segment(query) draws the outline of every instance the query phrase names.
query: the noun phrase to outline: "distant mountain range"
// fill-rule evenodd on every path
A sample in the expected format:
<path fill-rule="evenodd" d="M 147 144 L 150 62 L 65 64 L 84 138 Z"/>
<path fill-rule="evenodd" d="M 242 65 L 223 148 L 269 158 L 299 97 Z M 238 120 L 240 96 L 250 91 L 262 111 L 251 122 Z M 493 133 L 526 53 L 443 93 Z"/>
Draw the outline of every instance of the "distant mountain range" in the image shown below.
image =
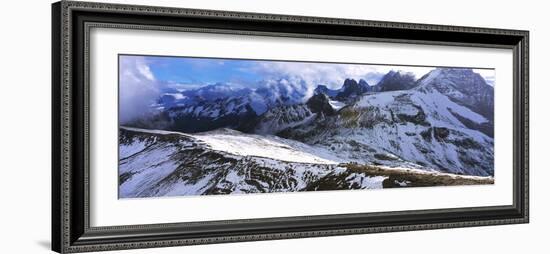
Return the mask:
<path fill-rule="evenodd" d="M 373 175 L 363 174 L 361 180 L 351 177 L 350 163 L 380 167 L 415 169 L 427 172 L 490 177 L 494 175 L 494 113 L 494 90 L 481 76 L 470 69 L 454 68 L 437 68 L 417 80 L 412 73 L 390 71 L 374 86 L 363 80 L 346 79 L 339 90 L 320 85 L 310 92 L 303 83 L 284 79 L 273 81 L 260 89 L 236 89 L 220 84 L 178 93 L 167 93 L 158 98 L 157 115 L 128 124 L 132 127 L 183 132 L 184 138 L 196 141 L 180 143 L 201 160 L 193 162 L 178 155 L 167 162 L 176 165 L 188 165 L 194 163 L 218 165 L 219 151 L 223 151 L 223 157 L 236 158 L 238 162 L 211 167 L 225 174 L 212 180 L 212 172 L 180 171 L 167 172 L 173 180 L 162 184 L 172 184 L 193 174 L 195 180 L 184 183 L 216 181 L 216 185 L 200 184 L 210 192 L 244 192 L 248 188 L 267 193 L 269 188 L 280 189 L 305 190 L 312 186 L 332 184 L 326 177 L 330 176 L 348 189 L 359 180 L 361 186 L 381 185 L 387 178 L 375 180 Z M 150 153 L 162 154 L 175 144 L 171 141 L 159 146 L 159 133 L 135 129 L 121 130 L 120 143 L 127 147 L 122 151 L 141 151 L 146 148 Z M 278 175 L 253 184 L 246 172 L 246 166 L 258 170 L 264 167 L 278 169 Z M 262 144 L 250 149 L 268 149 L 280 151 L 266 154 L 241 154 L 247 142 Z M 120 177 L 131 178 L 138 164 L 128 165 L 130 159 L 121 159 L 120 164 L 124 169 Z M 147 185 L 149 195 L 160 195 L 159 190 Z M 284 181 L 288 186 L 275 188 L 271 181 Z M 218 188 L 225 182 L 233 183 L 231 188 Z M 209 139 L 211 135 L 219 137 L 221 129 L 225 138 Z M 150 144 L 142 144 L 144 140 L 151 140 Z M 284 146 L 291 150 L 276 150 Z M 196 195 L 206 192 L 195 190 Z M 230 164 L 239 169 L 232 170 Z M 130 153 L 124 158 L 135 156 Z M 398 184 L 392 181 L 388 186 Z M 192 133 L 200 132 L 191 138 Z M 409 185 L 415 185 L 414 179 Z"/>
<path fill-rule="evenodd" d="M 307 84 L 302 80 L 280 78 L 282 79 L 265 81 L 260 87 L 255 89 L 245 88 L 238 88 L 232 84 L 220 83 L 205 86 L 195 89 L 180 91 L 169 89 L 159 97 L 156 107 L 156 113 L 147 118 L 141 118 L 125 125 L 155 129 L 166 129 L 192 133 L 212 130 L 225 127 L 236 129 L 250 128 L 250 121 L 275 107 L 293 105 L 305 102 L 309 93 Z M 362 80 L 358 83 L 352 79 L 347 79 L 339 90 L 331 90 L 321 84 L 315 89 L 314 93 L 322 92 L 343 101 L 353 98 L 375 89 Z"/>
<path fill-rule="evenodd" d="M 342 100 L 347 100 L 347 99 L 359 96 L 368 92 L 381 92 L 403 90 L 407 90 L 416 86 L 416 80 L 414 74 L 400 71 L 393 71 L 393 70 L 384 75 L 383 77 L 376 85 L 372 86 L 368 84 L 365 80 L 361 79 L 358 82 L 353 79 L 346 79 L 341 89 L 332 90 L 323 85 L 319 85 L 315 90 L 315 93 L 322 93 L 332 98 Z"/>
<path fill-rule="evenodd" d="M 308 86 L 301 80 L 280 79 L 269 81 L 258 89 L 236 88 L 231 84 L 218 83 L 191 90 L 167 92 L 161 95 L 157 102 L 157 114 L 145 119 L 139 119 L 125 125 L 156 129 L 165 129 L 192 133 L 212 130 L 220 128 L 229 128 L 247 131 L 251 128 L 250 121 L 256 121 L 263 114 L 275 108 L 297 105 L 308 101 Z M 493 87 L 488 85 L 480 75 L 468 69 L 461 69 L 441 68 L 433 71 L 416 81 L 413 74 L 400 71 L 390 71 L 375 85 L 371 86 L 364 80 L 346 79 L 340 89 L 333 90 L 324 85 L 319 85 L 314 90 L 312 95 L 323 94 L 327 96 L 333 104 L 350 104 L 362 95 L 383 92 L 409 90 L 418 86 L 422 83 L 432 82 L 434 89 L 448 96 L 451 100 L 484 116 L 491 122 L 493 121 L 494 94 Z M 490 128 L 477 126 L 477 128 L 485 128 L 486 132 L 490 132 Z M 476 123 L 469 123 L 472 127 Z M 469 119 L 463 119 L 465 123 Z"/>

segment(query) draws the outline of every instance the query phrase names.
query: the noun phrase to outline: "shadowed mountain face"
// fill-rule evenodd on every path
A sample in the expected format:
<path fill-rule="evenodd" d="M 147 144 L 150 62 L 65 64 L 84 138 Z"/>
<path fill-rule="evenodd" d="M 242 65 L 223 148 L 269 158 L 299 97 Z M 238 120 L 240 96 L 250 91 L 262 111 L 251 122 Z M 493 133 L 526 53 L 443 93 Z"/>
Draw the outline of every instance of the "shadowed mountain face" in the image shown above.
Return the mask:
<path fill-rule="evenodd" d="M 271 84 L 280 88 L 270 91 L 243 89 L 210 94 L 207 90 L 190 92 L 172 99 L 161 98 L 158 115 L 131 126 L 142 128 L 172 130 L 189 134 L 121 128 L 120 135 L 121 152 L 120 169 L 121 194 L 126 197 L 238 193 L 340 189 L 378 188 L 397 186 L 430 186 L 422 176 L 410 176 L 402 172 L 396 173 L 401 178 L 389 177 L 395 173 L 383 171 L 388 168 L 405 170 L 412 169 L 436 175 L 437 181 L 443 181 L 442 174 L 453 174 L 452 179 L 464 175 L 490 177 L 494 175 L 494 156 L 493 123 L 494 89 L 478 74 L 469 69 L 446 68 L 434 70 L 417 80 L 410 73 L 390 72 L 375 86 L 370 86 L 363 80 L 346 79 L 340 89 L 332 90 L 321 84 L 308 96 L 306 90 L 299 97 L 300 92 L 283 89 L 281 81 Z M 465 184 L 487 183 L 485 178 L 465 178 Z M 381 169 L 368 170 L 364 167 L 376 167 Z M 157 180 L 147 182 L 149 176 Z M 384 174 L 372 174 L 381 170 Z"/>
<path fill-rule="evenodd" d="M 310 110 L 314 113 L 322 114 L 327 115 L 332 115 L 336 113 L 336 111 L 334 107 L 330 104 L 330 98 L 324 94 L 317 94 L 313 96 L 306 102 L 306 104 Z"/>
<path fill-rule="evenodd" d="M 329 97 L 334 99 L 343 101 L 355 98 L 365 93 L 373 91 L 373 87 L 370 86 L 364 79 L 360 79 L 358 83 L 355 79 L 346 79 L 343 84 L 341 88 L 334 90 L 330 89 L 324 85 L 318 85 L 316 89 L 314 90 L 314 94 L 323 94 Z"/>
<path fill-rule="evenodd" d="M 377 85 L 377 90 L 381 92 L 392 91 L 403 90 L 407 90 L 412 88 L 416 86 L 416 80 L 414 74 L 410 73 L 407 73 L 399 71 L 391 71 L 383 77 Z"/>
<path fill-rule="evenodd" d="M 339 100 L 345 100 L 359 96 L 371 90 L 369 85 L 368 85 L 366 81 L 362 80 L 361 79 L 359 83 L 353 79 L 346 79 L 342 87 L 339 92 L 335 97 Z"/>
<path fill-rule="evenodd" d="M 327 87 L 328 86 L 322 85 L 318 85 L 314 91 L 314 94 L 324 94 L 330 97 L 334 97 L 335 95 L 339 93 L 339 89 L 337 90 L 332 90 Z"/>

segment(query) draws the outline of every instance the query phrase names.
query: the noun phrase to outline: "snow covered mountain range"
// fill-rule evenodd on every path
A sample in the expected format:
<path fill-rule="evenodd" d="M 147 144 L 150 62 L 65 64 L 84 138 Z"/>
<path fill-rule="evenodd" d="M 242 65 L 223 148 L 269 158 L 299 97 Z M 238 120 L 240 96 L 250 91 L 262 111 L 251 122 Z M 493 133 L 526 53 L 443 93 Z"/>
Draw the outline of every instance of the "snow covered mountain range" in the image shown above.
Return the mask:
<path fill-rule="evenodd" d="M 491 183 L 494 172 L 493 124 L 494 90 L 481 76 L 470 69 L 456 68 L 437 68 L 417 80 L 411 73 L 391 71 L 372 87 L 363 80 L 346 79 L 340 89 L 333 90 L 322 84 L 312 91 L 299 80 L 279 79 L 257 89 L 235 88 L 222 83 L 186 91 L 165 93 L 159 98 L 155 115 L 128 124 L 120 129 L 119 141 L 120 145 L 119 180 L 121 197 L 133 197 L 295 191 L 334 189 L 349 189 Z"/>

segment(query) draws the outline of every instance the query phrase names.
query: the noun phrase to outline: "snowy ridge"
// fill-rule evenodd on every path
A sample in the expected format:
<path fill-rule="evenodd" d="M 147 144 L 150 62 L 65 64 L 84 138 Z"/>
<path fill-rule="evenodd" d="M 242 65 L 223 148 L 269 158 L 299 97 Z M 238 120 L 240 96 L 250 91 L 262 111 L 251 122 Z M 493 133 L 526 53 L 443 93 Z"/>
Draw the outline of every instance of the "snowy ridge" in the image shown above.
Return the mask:
<path fill-rule="evenodd" d="M 127 127 L 121 127 L 121 129 L 129 130 L 143 133 L 147 133 L 167 135 L 168 134 L 184 136 L 204 145 L 213 150 L 240 156 L 249 156 L 269 158 L 282 161 L 304 163 L 327 164 L 337 164 L 341 161 L 335 156 L 321 148 L 313 147 L 303 143 L 270 135 L 263 135 L 247 134 L 237 131 L 229 129 L 221 129 L 208 132 L 193 134 L 188 134 L 177 132 L 157 130 L 151 130 Z M 123 148 L 121 154 L 129 154 L 128 150 L 137 151 L 145 146 L 139 143 L 130 148 Z"/>
<path fill-rule="evenodd" d="M 326 158 L 297 158 L 300 162 L 283 161 L 276 158 L 281 154 L 248 152 L 251 149 L 256 149 L 255 145 L 268 146 L 267 150 L 282 149 L 278 151 L 293 156 L 303 156 L 310 146 L 282 138 L 243 134 L 235 131 L 223 129 L 207 133 L 189 135 L 183 133 L 122 127 L 120 131 L 120 153 L 128 156 L 119 158 L 119 198 L 219 194 L 307 191 L 353 189 L 374 189 L 411 186 L 427 186 L 422 182 L 416 183 L 414 179 L 424 176 L 437 179 L 443 177 L 465 181 L 469 184 L 484 184 L 492 182 L 492 178 L 472 176 L 462 176 L 403 167 L 379 167 L 374 172 L 355 170 L 346 164 L 327 163 Z M 240 150 L 243 154 L 233 151 L 234 145 L 250 143 Z M 413 178 L 396 178 L 393 174 L 404 174 L 413 176 Z M 326 152 L 319 148 L 314 148 L 316 155 Z M 428 184 L 435 185 L 442 184 L 431 180 Z M 229 146 L 231 151 L 227 152 Z"/>
<path fill-rule="evenodd" d="M 254 135 L 248 135 L 230 130 L 219 130 L 199 135 L 191 135 L 175 132 L 141 129 L 122 127 L 120 131 L 120 152 L 130 155 L 119 160 L 119 194 L 121 198 L 142 197 L 242 193 L 275 192 L 322 190 L 324 185 L 316 183 L 336 177 L 341 180 L 342 189 L 356 189 L 381 188 L 384 177 L 372 177 L 358 174 L 351 176 L 347 169 L 332 161 L 309 154 L 303 151 L 311 148 L 307 145 L 275 137 L 270 138 Z M 256 145 L 264 146 L 271 152 L 256 151 Z M 299 162 L 288 161 L 289 157 L 285 157 L 281 160 L 277 159 L 282 153 Z M 236 152 L 232 148 L 248 143 Z M 231 148 L 231 152 L 226 152 L 227 148 Z M 314 151 L 320 154 L 324 151 Z"/>
<path fill-rule="evenodd" d="M 323 149 L 311 146 L 295 141 L 281 138 L 276 136 L 266 135 L 262 135 L 246 134 L 231 130 L 224 129 L 205 133 L 202 133 L 192 136 L 204 142 L 214 150 L 221 151 L 242 156 L 252 156 L 270 158 L 282 161 L 305 163 L 330 164 L 337 164 L 341 161 L 336 157 Z"/>

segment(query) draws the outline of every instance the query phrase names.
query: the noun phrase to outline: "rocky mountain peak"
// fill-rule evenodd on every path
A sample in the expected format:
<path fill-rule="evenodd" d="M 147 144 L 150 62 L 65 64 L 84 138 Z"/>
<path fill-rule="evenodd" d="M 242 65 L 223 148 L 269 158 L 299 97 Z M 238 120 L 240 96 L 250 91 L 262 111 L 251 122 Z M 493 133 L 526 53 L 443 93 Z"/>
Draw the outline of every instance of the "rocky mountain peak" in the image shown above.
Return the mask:
<path fill-rule="evenodd" d="M 492 122 L 494 117 L 494 88 L 486 83 L 485 79 L 479 74 L 468 68 L 437 68 L 427 74 L 418 81 L 420 87 L 430 90 L 435 90 L 445 95 L 455 102 L 463 106 L 467 107 L 471 110 L 482 115 Z"/>
<path fill-rule="evenodd" d="M 480 87 L 489 86 L 485 81 L 481 75 L 475 72 L 469 68 L 438 68 L 431 71 L 418 80 L 419 85 L 436 87 L 440 88 L 446 86 L 451 86 L 463 90 L 473 87 Z"/>
<path fill-rule="evenodd" d="M 359 86 L 367 88 L 367 89 L 371 87 L 369 85 L 364 79 L 360 79 L 358 84 Z"/>
<path fill-rule="evenodd" d="M 314 90 L 314 95 L 319 94 L 324 94 L 330 97 L 333 96 L 335 96 L 338 92 L 338 90 L 332 90 L 327 87 L 328 86 L 322 85 L 318 85 Z"/>
<path fill-rule="evenodd" d="M 388 91 L 407 90 L 416 87 L 416 80 L 414 74 L 409 72 L 395 71 L 391 70 L 381 79 L 377 85 L 379 90 L 379 91 L 383 92 Z"/>
<path fill-rule="evenodd" d="M 344 100 L 349 98 L 358 96 L 370 91 L 370 87 L 366 81 L 362 80 L 361 79 L 359 83 L 355 80 L 353 79 L 346 79 L 340 91 L 336 96 L 337 99 Z"/>
<path fill-rule="evenodd" d="M 316 113 L 322 113 L 325 115 L 332 115 L 336 112 L 335 111 L 331 105 L 330 105 L 328 96 L 322 93 L 320 93 L 311 97 L 306 103 L 306 104 L 311 111 L 311 112 Z"/>

